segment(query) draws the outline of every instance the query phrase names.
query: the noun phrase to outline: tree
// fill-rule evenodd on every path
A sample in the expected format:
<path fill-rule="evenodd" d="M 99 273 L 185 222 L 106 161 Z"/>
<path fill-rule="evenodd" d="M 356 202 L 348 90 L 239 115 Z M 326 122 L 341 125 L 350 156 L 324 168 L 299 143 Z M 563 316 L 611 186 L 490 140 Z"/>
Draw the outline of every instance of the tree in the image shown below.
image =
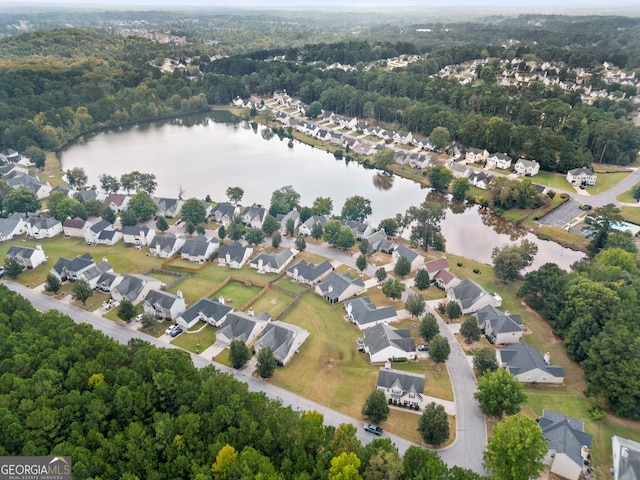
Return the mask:
<path fill-rule="evenodd" d="M 427 169 L 429 182 L 434 190 L 438 191 L 445 191 L 448 187 L 453 178 L 453 173 L 447 168 L 440 165 L 436 165 Z"/>
<path fill-rule="evenodd" d="M 452 185 L 452 197 L 457 200 L 465 200 L 467 192 L 470 188 L 470 184 L 468 179 L 463 177 L 464 178 L 457 178 L 453 180 Z"/>
<path fill-rule="evenodd" d="M 356 453 L 361 446 L 361 442 L 357 437 L 357 428 L 351 423 L 343 423 L 337 427 L 330 441 L 330 449 L 338 454 L 343 453 Z"/>
<path fill-rule="evenodd" d="M 426 405 L 418 423 L 418 430 L 426 444 L 438 446 L 445 442 L 450 437 L 450 427 L 448 421 L 448 416 L 442 405 L 432 402 Z"/>
<path fill-rule="evenodd" d="M 445 212 L 443 207 L 440 203 L 426 200 L 418 207 L 410 207 L 408 211 L 408 215 L 414 223 L 410 237 L 411 242 L 422 247 L 425 251 L 431 247 L 442 250 L 444 249 L 445 241 L 441 233 L 440 223 L 445 218 Z"/>
<path fill-rule="evenodd" d="M 436 363 L 445 363 L 449 356 L 450 352 L 450 347 L 449 343 L 446 338 L 438 334 L 433 337 L 430 343 L 429 354 L 431 359 Z"/>
<path fill-rule="evenodd" d="M 311 231 L 311 235 L 316 241 L 322 238 L 324 233 L 324 229 L 321 223 L 320 222 L 316 222 L 312 227 Z"/>
<path fill-rule="evenodd" d="M 25 155 L 34 163 L 37 168 L 41 170 L 44 168 L 46 161 L 46 155 L 44 151 L 40 148 L 32 145 L 25 149 Z"/>
<path fill-rule="evenodd" d="M 469 344 L 480 339 L 482 333 L 480 328 L 478 325 L 478 321 L 475 317 L 471 316 L 464 320 L 461 325 L 460 329 L 460 333 L 464 338 L 466 343 Z"/>
<path fill-rule="evenodd" d="M 88 216 L 100 216 L 101 212 L 105 205 L 100 201 L 96 199 L 90 199 L 84 203 L 85 210 Z M 50 204 L 51 195 L 48 202 L 48 207 Z"/>
<path fill-rule="evenodd" d="M 359 246 L 359 250 L 361 254 L 365 256 L 369 256 L 372 252 L 372 250 L 368 240 L 366 239 L 362 239 Z"/>
<path fill-rule="evenodd" d="M 285 229 L 287 235 L 289 236 L 293 236 L 295 232 L 295 222 L 293 218 L 289 218 L 286 222 Z"/>
<path fill-rule="evenodd" d="M 462 313 L 461 307 L 460 306 L 457 302 L 453 301 L 449 301 L 446 305 L 446 313 L 448 317 L 452 320 L 455 320 L 461 317 Z"/>
<path fill-rule="evenodd" d="M 234 203 L 236 206 L 241 202 L 244 195 L 244 190 L 240 187 L 228 187 L 226 190 L 226 195 L 228 198 L 230 202 Z"/>
<path fill-rule="evenodd" d="M 181 219 L 185 222 L 191 221 L 195 225 L 199 223 L 204 223 L 206 220 L 206 209 L 202 201 L 196 198 L 190 198 L 185 201 L 181 209 Z"/>
<path fill-rule="evenodd" d="M 378 283 L 382 283 L 387 277 L 387 272 L 384 267 L 380 267 L 376 270 L 375 274 L 376 280 L 377 278 Z"/>
<path fill-rule="evenodd" d="M 81 301 L 84 306 L 87 300 L 93 295 L 93 291 L 88 283 L 84 280 L 76 280 L 73 285 L 72 290 L 72 297 L 77 300 Z"/>
<path fill-rule="evenodd" d="M 544 468 L 543 461 L 548 450 L 547 444 L 540 427 L 534 420 L 518 414 L 507 418 L 494 427 L 493 435 L 489 440 L 484 455 L 485 466 L 493 471 L 496 477 L 501 480 L 526 480 L 537 478 L 539 474 Z"/>
<path fill-rule="evenodd" d="M 423 338 L 425 342 L 431 342 L 434 337 L 439 333 L 439 326 L 436 317 L 431 313 L 427 313 L 423 318 L 420 323 L 418 329 L 419 336 Z"/>
<path fill-rule="evenodd" d="M 406 287 L 400 280 L 394 278 L 390 278 L 382 284 L 382 291 L 384 295 L 395 300 L 400 299 Z"/>
<path fill-rule="evenodd" d="M 524 297 L 527 303 L 536 310 L 553 325 L 559 314 L 563 309 L 565 302 L 565 296 L 568 280 L 568 273 L 553 263 L 546 263 L 536 271 L 528 272 L 524 278 L 524 282 L 517 292 L 518 297 Z"/>
<path fill-rule="evenodd" d="M 136 314 L 136 309 L 132 302 L 127 298 L 125 297 L 121 302 L 118 307 L 117 314 L 118 318 L 127 322 L 129 322 Z"/>
<path fill-rule="evenodd" d="M 488 416 L 501 417 L 505 414 L 510 415 L 520 412 L 521 404 L 525 402 L 527 397 L 523 391 L 523 386 L 507 369 L 499 369 L 492 372 L 487 370 L 478 381 L 478 388 L 474 397 L 478 402 L 483 413 Z"/>
<path fill-rule="evenodd" d="M 204 226 L 200 224 L 195 227 L 195 232 L 199 235 L 203 235 L 203 237 L 206 233 L 206 230 Z"/>
<path fill-rule="evenodd" d="M 420 317 L 424 313 L 426 306 L 424 298 L 420 295 L 415 293 L 410 293 L 405 303 L 405 309 L 410 313 L 411 318 Z"/>
<path fill-rule="evenodd" d="M 300 206 L 299 202 L 300 200 L 300 194 L 290 185 L 288 185 L 276 190 L 272 193 L 271 202 L 269 210 L 269 214 L 275 217 L 279 214 L 287 214 L 295 208 L 298 209 Z"/>
<path fill-rule="evenodd" d="M 240 223 L 232 222 L 228 227 L 225 232 L 226 234 L 231 240 L 236 241 L 240 240 L 246 232 L 246 227 Z"/>
<path fill-rule="evenodd" d="M 244 236 L 246 241 L 251 245 L 258 245 L 264 241 L 264 232 L 259 228 L 255 227 L 251 227 L 246 230 L 246 232 Z"/>
<path fill-rule="evenodd" d="M 352 452 L 342 452 L 341 454 L 332 458 L 330 463 L 331 463 L 328 474 L 328 480 L 361 480 L 362 478 L 359 473 L 359 469 L 361 464 L 360 460 L 356 454 Z"/>
<path fill-rule="evenodd" d="M 363 473 L 363 478 L 366 480 L 400 480 L 403 476 L 403 467 L 402 462 L 398 454 L 397 449 L 392 451 L 382 448 L 376 451 L 370 456 Z"/>
<path fill-rule="evenodd" d="M 387 170 L 389 166 L 395 163 L 395 152 L 387 147 L 376 152 L 373 160 L 375 167 L 381 170 Z"/>
<path fill-rule="evenodd" d="M 165 218 L 163 217 L 158 217 L 156 221 L 156 227 L 159 231 L 164 232 L 168 230 L 169 226 Z"/>
<path fill-rule="evenodd" d="M 396 236 L 398 230 L 398 226 L 397 221 L 393 218 L 387 218 L 380 221 L 378 228 L 380 230 L 384 230 L 385 233 L 390 236 Z"/>
<path fill-rule="evenodd" d="M 127 208 L 127 209 L 120 213 L 120 222 L 123 227 L 130 226 L 135 226 L 137 223 L 137 218 L 135 213 L 131 208 Z"/>
<path fill-rule="evenodd" d="M 104 206 L 101 212 L 101 218 L 105 220 L 110 223 L 114 223 L 116 219 L 116 216 L 114 211 L 108 206 Z"/>
<path fill-rule="evenodd" d="M 61 286 L 61 283 L 58 277 L 52 273 L 49 273 L 46 278 L 45 287 L 45 291 L 52 293 L 56 293 L 60 290 Z"/>
<path fill-rule="evenodd" d="M 98 178 L 103 191 L 109 193 L 109 192 L 116 193 L 120 188 L 120 183 L 117 177 L 111 175 L 105 174 L 100 174 Z"/>
<path fill-rule="evenodd" d="M 357 257 L 356 262 L 356 266 L 359 270 L 361 274 L 367 268 L 367 264 L 368 264 L 366 256 L 362 254 L 361 254 Z"/>
<path fill-rule="evenodd" d="M 280 224 L 273 215 L 267 214 L 263 222 L 262 227 L 263 232 L 267 235 L 271 235 L 280 229 Z"/>
<path fill-rule="evenodd" d="M 211 468 L 212 471 L 216 477 L 214 478 L 228 478 L 228 472 L 232 464 L 237 460 L 238 454 L 235 448 L 228 444 L 222 447 L 216 456 L 216 459 Z"/>
<path fill-rule="evenodd" d="M 497 370 L 499 366 L 496 357 L 494 349 L 490 347 L 482 347 L 474 353 L 473 365 L 478 371 L 480 375 L 484 375 L 485 372 L 489 371 L 493 371 Z"/>
<path fill-rule="evenodd" d="M 323 228 L 323 239 L 328 243 L 333 246 L 337 245 L 339 235 L 341 230 L 342 226 L 339 220 L 335 219 L 327 221 Z"/>
<path fill-rule="evenodd" d="M 83 213 L 80 211 L 81 204 L 77 199 L 68 197 L 61 192 L 56 192 L 55 194 L 51 195 L 47 204 L 51 216 L 63 222 L 68 218 L 75 218 L 79 213 Z M 104 208 L 103 203 L 100 208 Z"/>
<path fill-rule="evenodd" d="M 451 140 L 451 136 L 449 130 L 445 127 L 439 126 L 434 128 L 429 136 L 429 142 L 433 145 L 436 150 L 441 151 L 445 149 L 448 145 Z"/>
<path fill-rule="evenodd" d="M 354 246 L 356 242 L 356 237 L 351 228 L 347 226 L 344 226 L 339 229 L 338 236 L 334 245 L 335 246 L 344 250 L 347 250 Z"/>
<path fill-rule="evenodd" d="M 140 219 L 147 219 L 154 215 L 157 209 L 157 207 L 153 199 L 147 192 L 141 191 L 132 196 L 130 200 L 128 205 L 128 209 L 131 209 L 135 216 Z"/>
<path fill-rule="evenodd" d="M 229 359 L 232 364 L 233 368 L 238 369 L 245 365 L 249 360 L 251 355 L 249 349 L 246 344 L 242 340 L 238 339 L 234 339 L 230 344 L 229 349 Z"/>
<path fill-rule="evenodd" d="M 296 239 L 295 244 L 295 248 L 300 252 L 302 252 L 306 250 L 306 241 L 304 237 L 299 235 Z"/>
<path fill-rule="evenodd" d="M 10 214 L 17 212 L 23 213 L 36 212 L 40 207 L 40 202 L 35 194 L 23 186 L 13 190 L 12 190 L 5 195 L 2 205 L 5 211 Z"/>
<path fill-rule="evenodd" d="M 640 185 L 639 185 L 637 186 L 636 186 L 633 192 L 633 197 L 636 201 L 640 202 Z"/>
<path fill-rule="evenodd" d="M 411 270 L 411 263 L 407 257 L 403 256 L 399 256 L 394 267 L 394 273 L 402 278 L 409 274 Z"/>
<path fill-rule="evenodd" d="M 346 199 L 341 212 L 341 217 L 345 220 L 353 220 L 363 222 L 372 212 L 370 200 L 358 195 Z"/>
<path fill-rule="evenodd" d="M 495 246 L 491 254 L 494 265 L 494 270 L 496 277 L 504 282 L 513 281 L 519 278 L 522 270 L 532 264 L 539 247 L 534 243 L 525 239 L 518 245 L 506 245 L 501 248 Z"/>
<path fill-rule="evenodd" d="M 280 246 L 282 239 L 282 237 L 280 233 L 279 232 L 275 232 L 272 236 L 272 240 L 271 241 L 272 247 L 276 249 Z"/>
<path fill-rule="evenodd" d="M 145 173 L 139 173 L 137 181 L 137 189 L 144 191 L 150 195 L 154 193 L 157 187 L 157 183 L 156 179 L 155 174 Z"/>
<path fill-rule="evenodd" d="M 333 210 L 333 200 L 329 197 L 317 197 L 313 202 L 312 207 L 312 211 L 314 215 L 323 216 L 330 216 Z"/>
<path fill-rule="evenodd" d="M 379 423 L 387 419 L 390 413 L 390 409 L 384 393 L 379 390 L 374 390 L 367 398 L 361 412 L 364 417 L 375 423 Z"/>
<path fill-rule="evenodd" d="M 417 289 L 422 292 L 430 287 L 431 281 L 429 274 L 426 268 L 420 268 L 417 273 L 414 279 L 414 284 Z"/>
<path fill-rule="evenodd" d="M 305 109 L 305 113 L 307 117 L 311 119 L 315 119 L 322 114 L 322 104 L 318 101 L 314 101 L 309 104 L 309 106 Z"/>
<path fill-rule="evenodd" d="M 5 260 L 4 269 L 4 274 L 10 278 L 14 279 L 18 277 L 22 273 L 23 269 L 22 265 L 13 257 L 7 256 Z"/>
<path fill-rule="evenodd" d="M 71 169 L 68 169 L 65 173 L 69 186 L 79 189 L 83 189 L 88 180 L 85 170 L 81 167 L 75 167 Z"/>
<path fill-rule="evenodd" d="M 217 231 L 217 235 L 221 242 L 222 242 L 227 235 L 226 227 L 223 225 L 219 227 Z"/>
<path fill-rule="evenodd" d="M 588 227 L 587 233 L 587 237 L 591 239 L 588 248 L 589 253 L 593 256 L 599 252 L 606 244 L 609 236 L 614 230 L 614 225 L 623 221 L 620 209 L 613 204 L 610 203 L 595 209 L 585 218 L 585 223 Z"/>
<path fill-rule="evenodd" d="M 257 360 L 256 369 L 257 373 L 263 378 L 271 378 L 274 372 L 277 365 L 277 362 L 272 350 L 271 347 L 265 347 L 260 350 Z"/>

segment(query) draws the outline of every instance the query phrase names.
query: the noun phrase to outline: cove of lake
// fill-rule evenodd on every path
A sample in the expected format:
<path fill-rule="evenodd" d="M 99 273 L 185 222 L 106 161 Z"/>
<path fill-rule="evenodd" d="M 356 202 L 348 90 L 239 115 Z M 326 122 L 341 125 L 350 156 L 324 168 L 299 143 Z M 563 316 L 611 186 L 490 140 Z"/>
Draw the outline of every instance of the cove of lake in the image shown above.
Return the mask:
<path fill-rule="evenodd" d="M 300 195 L 301 205 L 311 205 L 316 196 L 329 197 L 333 200 L 334 214 L 339 214 L 346 198 L 357 195 L 370 199 L 373 213 L 370 219 L 372 225 L 376 227 L 381 219 L 390 217 L 424 201 L 430 190 L 404 178 L 382 174 L 378 170 L 366 169 L 356 162 L 337 161 L 331 154 L 298 142 L 290 149 L 287 142 L 256 125 L 241 121 L 225 111 L 186 117 L 101 132 L 81 138 L 60 153 L 61 167 L 65 170 L 75 167 L 84 167 L 90 185 L 99 185 L 99 174 L 119 176 L 135 170 L 155 174 L 158 186 L 154 196 L 176 198 L 182 188 L 184 198 L 205 198 L 208 194 L 215 201 L 227 201 L 225 190 L 231 186 L 244 188 L 243 205 L 259 204 L 268 205 L 273 191 L 290 184 Z M 585 255 L 562 247 L 554 242 L 541 240 L 492 214 L 481 214 L 476 206 L 455 205 L 448 209 L 442 228 L 448 252 L 490 264 L 492 248 L 528 238 L 540 247 L 531 269 L 535 269 L 550 261 L 565 269 Z"/>

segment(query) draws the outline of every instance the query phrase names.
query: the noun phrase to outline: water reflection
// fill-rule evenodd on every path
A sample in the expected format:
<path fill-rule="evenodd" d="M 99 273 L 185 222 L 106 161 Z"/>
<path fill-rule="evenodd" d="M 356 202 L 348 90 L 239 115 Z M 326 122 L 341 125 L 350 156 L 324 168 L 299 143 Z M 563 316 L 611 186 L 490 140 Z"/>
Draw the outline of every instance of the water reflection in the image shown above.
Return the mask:
<path fill-rule="evenodd" d="M 480 214 L 483 224 L 492 228 L 497 233 L 503 235 L 508 235 L 511 241 L 515 241 L 524 237 L 526 233 L 526 231 L 507 220 L 494 214 L 486 209 L 479 209 L 478 212 Z"/>
<path fill-rule="evenodd" d="M 268 141 L 274 138 L 275 134 L 271 129 L 267 128 L 263 128 L 262 130 L 261 128 L 261 135 L 263 139 Z"/>
<path fill-rule="evenodd" d="M 385 191 L 389 190 L 393 187 L 395 175 L 384 172 L 377 172 L 372 178 L 373 184 L 378 190 Z"/>

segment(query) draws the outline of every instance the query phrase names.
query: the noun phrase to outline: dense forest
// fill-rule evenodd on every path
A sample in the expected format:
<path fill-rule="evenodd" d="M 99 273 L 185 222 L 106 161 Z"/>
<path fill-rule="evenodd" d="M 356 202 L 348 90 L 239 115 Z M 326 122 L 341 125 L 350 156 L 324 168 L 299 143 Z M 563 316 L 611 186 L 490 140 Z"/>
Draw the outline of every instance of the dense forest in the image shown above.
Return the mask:
<path fill-rule="evenodd" d="M 412 446 L 402 459 L 389 439 L 376 439 L 366 446 L 359 443 L 354 425 L 343 425 L 337 428 L 323 425 L 323 416 L 315 412 L 297 412 L 269 399 L 263 394 L 249 392 L 246 385 L 210 366 L 197 371 L 186 352 L 174 349 L 159 349 L 143 341 L 133 340 L 126 346 L 117 344 L 87 324 L 77 325 L 57 311 L 39 313 L 21 297 L 0 285 L 0 455 L 72 455 L 74 478 L 165 479 L 267 479 L 358 478 L 340 475 L 350 472 L 368 479 L 378 478 L 456 480 L 480 480 L 478 474 L 455 467 L 449 470 L 434 452 Z"/>

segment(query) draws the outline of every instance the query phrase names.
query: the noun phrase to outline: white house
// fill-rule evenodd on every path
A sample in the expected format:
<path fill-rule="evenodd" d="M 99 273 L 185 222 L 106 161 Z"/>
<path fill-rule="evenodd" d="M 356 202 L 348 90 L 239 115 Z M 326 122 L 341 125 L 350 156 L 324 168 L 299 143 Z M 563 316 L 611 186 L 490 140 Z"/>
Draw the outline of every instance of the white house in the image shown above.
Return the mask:
<path fill-rule="evenodd" d="M 408 248 L 401 244 L 398 244 L 392 254 L 392 262 L 395 266 L 400 257 L 404 257 L 410 262 L 411 266 L 411 272 L 416 270 L 424 265 L 424 257 L 416 252 Z"/>
<path fill-rule="evenodd" d="M 381 323 L 387 323 L 392 322 L 398 319 L 397 312 L 393 306 L 376 307 L 369 297 L 365 297 L 346 301 L 345 300 L 344 305 L 346 312 L 345 318 L 357 325 L 361 331 Z"/>
<path fill-rule="evenodd" d="M 528 176 L 532 176 L 536 175 L 539 171 L 540 165 L 537 161 L 533 160 L 528 160 L 520 158 L 516 163 L 514 167 L 515 172 L 520 175 Z"/>
<path fill-rule="evenodd" d="M 255 350 L 257 355 L 263 347 L 270 347 L 278 364 L 285 366 L 300 348 L 309 335 L 309 332 L 297 326 L 278 321 L 273 321 L 268 324 L 260 337 L 255 343 Z"/>
<path fill-rule="evenodd" d="M 465 159 L 469 162 L 476 163 L 480 163 L 485 162 L 489 155 L 489 153 L 487 150 L 475 148 L 476 147 L 470 147 L 466 149 Z"/>
<path fill-rule="evenodd" d="M 216 333 L 216 340 L 229 345 L 233 340 L 237 339 L 243 341 L 246 345 L 251 345 L 257 337 L 267 326 L 271 321 L 270 315 L 266 312 L 262 312 L 256 316 L 251 315 L 247 313 L 234 311 L 229 313 L 221 327 Z"/>
<path fill-rule="evenodd" d="M 302 260 L 287 270 L 287 275 L 293 278 L 293 282 L 302 283 L 309 285 L 314 285 L 320 282 L 325 278 L 333 271 L 333 267 L 330 262 L 326 260 L 317 265 Z"/>
<path fill-rule="evenodd" d="M 232 312 L 233 308 L 225 304 L 222 298 L 217 301 L 211 299 L 203 298 L 188 308 L 177 318 L 176 323 L 186 328 L 190 328 L 194 326 L 200 321 L 207 323 L 216 327 L 220 327 L 226 319 L 228 314 Z"/>
<path fill-rule="evenodd" d="M 41 245 L 37 244 L 35 248 L 16 246 L 15 245 L 10 247 L 7 253 L 7 257 L 10 257 L 14 259 L 24 268 L 31 269 L 36 267 L 46 261 L 46 257 Z"/>
<path fill-rule="evenodd" d="M 194 238 L 186 240 L 181 250 L 181 255 L 182 259 L 202 264 L 211 258 L 212 256 L 219 247 L 219 242 L 215 239 L 208 240 L 204 235 L 199 235 Z"/>
<path fill-rule="evenodd" d="M 249 246 L 243 246 L 238 242 L 228 245 L 222 245 L 218 254 L 218 260 L 219 266 L 228 266 L 231 268 L 237 269 L 241 268 L 248 259 L 253 254 L 253 248 Z"/>
<path fill-rule="evenodd" d="M 363 293 L 366 289 L 363 281 L 359 278 L 352 279 L 348 273 L 342 274 L 332 271 L 325 280 L 315 287 L 315 292 L 325 298 L 331 303 L 338 303 L 350 297 Z"/>
<path fill-rule="evenodd" d="M 52 217 L 38 218 L 32 218 L 34 217 L 28 219 L 26 227 L 27 229 L 27 235 L 36 239 L 47 238 L 52 238 L 62 233 L 63 229 L 62 223 L 58 220 Z"/>
<path fill-rule="evenodd" d="M 613 468 L 614 480 L 632 480 L 640 478 L 640 443 L 638 442 L 614 435 L 612 438 Z"/>
<path fill-rule="evenodd" d="M 489 156 L 486 161 L 487 167 L 492 168 L 497 168 L 505 170 L 510 168 L 512 163 L 512 159 L 507 154 L 503 153 L 494 153 Z"/>
<path fill-rule="evenodd" d="M 179 289 L 175 295 L 165 291 L 152 289 L 148 291 L 148 292 L 144 299 L 143 308 L 145 312 L 160 318 L 166 318 L 174 320 L 186 309 L 185 301 L 180 290 Z"/>
<path fill-rule="evenodd" d="M 502 302 L 502 298 L 496 293 L 489 293 L 483 288 L 471 279 L 465 279 L 458 285 L 450 289 L 447 293 L 447 300 L 457 302 L 460 306 L 463 314 L 472 313 L 487 305 L 491 305 L 495 307 L 501 306 Z"/>
<path fill-rule="evenodd" d="M 396 404 L 420 408 L 423 406 L 424 397 L 425 375 L 398 370 L 386 367 L 380 367 L 376 385 L 376 389 L 384 393 L 387 401 Z"/>
<path fill-rule="evenodd" d="M 299 234 L 305 236 L 311 235 L 313 227 L 316 223 L 320 223 L 323 227 L 327 221 L 327 217 L 317 215 L 313 215 L 303 223 L 299 226 Z"/>
<path fill-rule="evenodd" d="M 19 235 L 21 235 L 27 231 L 27 223 L 23 215 L 19 213 L 15 213 L 6 218 L 0 218 L 0 241 L 10 240 Z"/>
<path fill-rule="evenodd" d="M 371 363 L 382 363 L 394 358 L 403 358 L 413 360 L 417 357 L 415 341 L 413 338 L 409 329 L 397 329 L 383 323 L 364 330 L 364 351 L 369 354 Z"/>
<path fill-rule="evenodd" d="M 501 368 L 505 368 L 522 383 L 562 384 L 564 381 L 564 369 L 559 366 L 550 365 L 550 357 L 548 353 L 544 355 L 537 349 L 525 343 L 517 343 L 496 351 L 496 356 L 498 363 Z"/>
<path fill-rule="evenodd" d="M 522 320 L 520 315 L 510 315 L 499 310 L 491 305 L 487 305 L 479 309 L 475 314 L 479 327 L 490 342 L 498 345 L 518 343 L 523 335 Z"/>
<path fill-rule="evenodd" d="M 85 237 L 86 232 L 92 224 L 78 217 L 72 219 L 68 217 L 62 224 L 65 237 Z"/>
<path fill-rule="evenodd" d="M 103 203 L 116 213 L 124 211 L 127 207 L 130 200 L 130 196 L 122 194 L 112 193 L 105 198 Z"/>
<path fill-rule="evenodd" d="M 262 252 L 253 259 L 250 264 L 250 267 L 258 270 L 258 273 L 281 273 L 284 269 L 294 258 L 293 252 L 289 249 L 285 249 L 278 253 L 270 253 Z"/>
<path fill-rule="evenodd" d="M 584 431 L 584 425 L 582 421 L 544 408 L 542 416 L 537 420 L 547 444 L 548 450 L 544 462 L 550 466 L 551 473 L 569 480 L 578 480 L 584 477 L 587 467 L 584 460 L 587 460 L 592 443 L 592 436 Z"/>
<path fill-rule="evenodd" d="M 584 167 L 573 169 L 568 171 L 566 177 L 567 181 L 573 185 L 588 185 L 593 186 L 596 182 L 597 176 L 591 169 Z"/>
<path fill-rule="evenodd" d="M 123 230 L 123 242 L 127 245 L 131 245 L 148 246 L 155 236 L 155 230 L 143 224 L 139 224 L 134 226 L 125 226 Z"/>
<path fill-rule="evenodd" d="M 170 258 L 177 254 L 186 242 L 185 238 L 181 236 L 175 236 L 171 234 L 167 234 L 162 236 L 154 236 L 149 245 L 149 251 L 151 255 L 157 255 L 162 258 Z"/>

